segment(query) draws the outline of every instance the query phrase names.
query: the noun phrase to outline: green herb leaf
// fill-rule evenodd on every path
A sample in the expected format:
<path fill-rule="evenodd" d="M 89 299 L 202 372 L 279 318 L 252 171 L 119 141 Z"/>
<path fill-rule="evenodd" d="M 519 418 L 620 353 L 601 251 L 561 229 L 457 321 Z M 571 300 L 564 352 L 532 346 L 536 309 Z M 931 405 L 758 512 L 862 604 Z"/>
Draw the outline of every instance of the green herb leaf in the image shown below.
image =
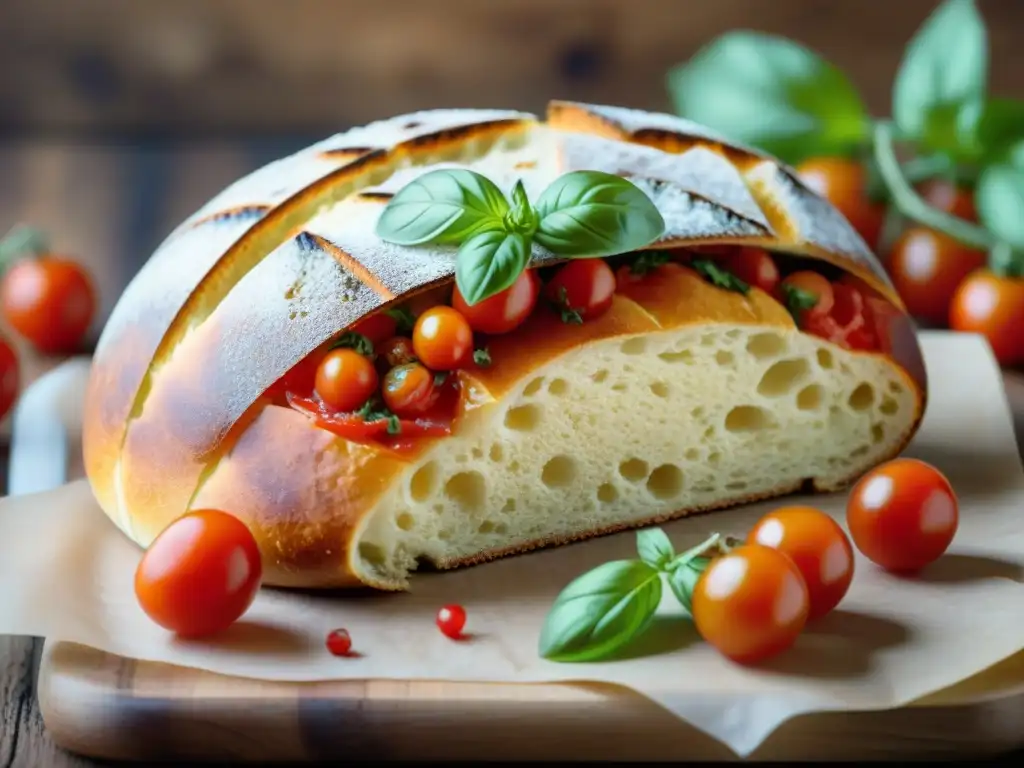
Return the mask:
<path fill-rule="evenodd" d="M 791 285 L 783 284 L 781 287 L 784 299 L 785 306 L 797 323 L 799 323 L 803 312 L 813 309 L 817 304 L 819 300 L 819 296 L 813 292 Z"/>
<path fill-rule="evenodd" d="M 745 295 L 749 293 L 750 287 L 746 282 L 725 270 L 713 261 L 704 259 L 694 259 L 691 263 L 692 267 L 706 280 L 716 286 L 724 289 L 734 291 Z"/>
<path fill-rule="evenodd" d="M 670 589 L 684 609 L 692 615 L 692 594 L 697 582 L 710 560 L 701 559 L 701 562 L 692 565 L 688 563 L 669 571 L 668 582 Z"/>
<path fill-rule="evenodd" d="M 671 255 L 669 251 L 655 250 L 640 253 L 634 260 L 630 266 L 629 270 L 632 275 L 642 276 L 646 275 L 661 266 L 671 261 Z"/>
<path fill-rule="evenodd" d="M 659 528 L 652 528 L 639 531 L 637 535 L 637 548 L 640 559 L 652 567 L 663 571 L 675 555 L 674 549 L 670 540 L 665 532 Z"/>
<path fill-rule="evenodd" d="M 516 182 L 512 192 L 512 207 L 506 218 L 507 230 L 531 236 L 536 232 L 538 225 L 538 215 L 529 202 L 522 180 Z"/>
<path fill-rule="evenodd" d="M 433 379 L 434 386 L 440 386 L 444 384 L 448 377 L 448 373 L 444 371 L 436 372 Z"/>
<path fill-rule="evenodd" d="M 668 76 L 668 87 L 678 113 L 718 131 L 731 139 L 759 147 L 792 164 L 814 155 L 849 155 L 869 138 L 870 118 L 854 86 L 840 70 L 809 49 L 782 37 L 746 31 L 734 31 L 721 36 L 702 49 L 686 63 L 673 69 Z"/>
<path fill-rule="evenodd" d="M 562 322 L 566 324 L 574 324 L 579 325 L 583 323 L 582 315 L 580 311 L 571 307 L 570 305 L 566 288 L 563 286 L 559 288 L 557 296 L 557 301 L 553 302 L 556 310 L 559 311 Z"/>
<path fill-rule="evenodd" d="M 521 233 L 498 231 L 486 231 L 472 236 L 462 244 L 458 252 L 455 272 L 458 289 L 467 303 L 472 306 L 504 290 L 513 284 L 527 266 L 531 253 L 529 236 Z"/>
<path fill-rule="evenodd" d="M 608 656 L 642 633 L 650 625 L 661 599 L 662 581 L 658 570 L 639 560 L 621 560 L 607 563 L 577 578 L 561 592 L 547 616 L 540 635 L 539 650 L 541 656 L 554 661 L 575 662 L 593 661 Z"/>
<path fill-rule="evenodd" d="M 375 353 L 373 344 L 370 339 L 363 335 L 352 331 L 346 331 L 340 335 L 336 341 L 331 345 L 330 349 L 349 348 L 353 349 L 360 354 L 369 357 L 373 357 Z"/>
<path fill-rule="evenodd" d="M 621 177 L 597 171 L 574 171 L 561 176 L 545 189 L 535 205 L 539 221 L 535 238 L 538 243 L 558 255 L 573 257 L 598 257 L 614 255 L 640 249 L 655 241 L 664 233 L 665 223 L 654 203 L 635 185 Z"/>
<path fill-rule="evenodd" d="M 992 98 L 985 105 L 978 124 L 977 137 L 978 144 L 982 147 L 987 158 L 1003 160 L 1002 155 L 1018 142 L 1024 141 L 1024 100 Z"/>
<path fill-rule="evenodd" d="M 386 310 L 386 314 L 391 317 L 396 321 L 396 333 L 400 335 L 410 335 L 414 329 L 416 318 L 414 314 L 406 307 L 394 307 Z"/>
<path fill-rule="evenodd" d="M 479 367 L 485 368 L 490 366 L 493 363 L 488 349 L 485 347 L 483 348 L 474 349 L 473 357 L 474 363 Z"/>
<path fill-rule="evenodd" d="M 915 139 L 931 149 L 957 151 L 970 144 L 979 118 L 986 88 L 988 55 L 986 30 L 973 0 L 945 0 L 928 18 L 908 44 L 894 83 L 892 113 L 897 126 L 905 138 Z"/>
<path fill-rule="evenodd" d="M 991 233 L 1015 249 L 1024 251 L 1024 161 L 1019 165 L 1003 164 L 991 166 L 985 169 L 980 178 L 975 193 L 975 200 L 980 220 Z M 1020 152 L 1024 157 L 1024 143 Z"/>
<path fill-rule="evenodd" d="M 368 424 L 383 420 L 387 420 L 387 426 L 386 430 L 388 434 L 395 435 L 400 434 L 401 430 L 401 425 L 399 417 L 383 406 L 376 397 L 370 397 L 355 414 Z"/>
<path fill-rule="evenodd" d="M 429 172 L 417 178 L 402 188 L 388 203 L 377 222 L 376 232 L 381 239 L 401 245 L 413 245 L 430 242 L 437 243 L 460 243 L 475 235 L 485 231 L 501 231 L 504 227 L 504 217 L 509 211 L 509 204 L 500 189 L 491 181 L 478 173 L 462 169 L 444 169 Z"/>

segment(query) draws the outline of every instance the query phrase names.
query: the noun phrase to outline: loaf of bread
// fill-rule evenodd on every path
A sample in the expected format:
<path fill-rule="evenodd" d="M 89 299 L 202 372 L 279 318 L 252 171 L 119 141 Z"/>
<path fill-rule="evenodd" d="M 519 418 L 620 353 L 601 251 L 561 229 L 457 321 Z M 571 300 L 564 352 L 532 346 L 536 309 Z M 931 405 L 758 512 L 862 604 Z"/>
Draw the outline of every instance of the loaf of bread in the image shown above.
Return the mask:
<path fill-rule="evenodd" d="M 87 395 L 83 445 L 87 474 L 99 504 L 126 535 L 143 547 L 188 509 L 220 508 L 250 526 L 263 553 L 266 584 L 284 586 L 405 588 L 420 561 L 445 569 L 797 491 L 839 489 L 907 445 L 925 409 L 926 380 L 913 326 L 877 261 L 847 222 L 780 162 L 676 117 L 617 108 L 554 101 L 545 119 L 509 110 L 437 110 L 406 115 L 342 133 L 250 174 L 222 192 L 172 232 L 128 286 L 101 334 Z M 452 303 L 455 246 L 401 246 L 378 237 L 376 223 L 393 195 L 416 176 L 440 168 L 471 168 L 507 191 L 520 179 L 532 197 L 567 170 L 596 170 L 627 178 L 648 196 L 664 217 L 665 233 L 642 253 L 609 259 L 618 276 L 610 308 L 580 323 L 543 299 L 516 330 L 474 338 L 490 361 L 469 362 L 436 379 L 450 412 L 430 427 L 361 409 L 361 418 L 388 429 L 352 430 L 354 414 L 331 414 L 305 375 L 341 337 L 395 307 L 414 317 L 432 305 Z M 806 325 L 778 291 L 731 289 L 706 268 L 755 247 L 769 252 L 783 276 L 798 270 L 819 272 L 839 292 L 828 325 Z M 535 242 L 530 266 L 543 284 L 563 261 Z M 664 256 L 650 269 L 632 270 L 629 259 L 656 252 Z M 843 334 L 854 314 L 862 336 Z"/>

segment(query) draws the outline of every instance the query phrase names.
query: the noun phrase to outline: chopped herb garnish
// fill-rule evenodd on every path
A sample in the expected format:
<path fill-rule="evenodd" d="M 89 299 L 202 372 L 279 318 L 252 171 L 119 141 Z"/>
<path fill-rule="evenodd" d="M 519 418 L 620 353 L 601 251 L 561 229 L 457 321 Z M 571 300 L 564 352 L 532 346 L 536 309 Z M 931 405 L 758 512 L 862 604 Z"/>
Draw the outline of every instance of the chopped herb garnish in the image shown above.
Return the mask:
<path fill-rule="evenodd" d="M 363 335 L 352 331 L 346 331 L 331 345 L 331 349 L 346 348 L 350 348 L 363 355 L 369 357 L 374 357 L 374 347 L 370 339 Z"/>
<path fill-rule="evenodd" d="M 433 382 L 435 386 L 440 386 L 444 384 L 447 379 L 448 373 L 443 371 L 441 372 L 436 372 L 434 376 Z"/>
<path fill-rule="evenodd" d="M 820 297 L 814 292 L 793 285 L 781 284 L 782 291 L 787 309 L 793 317 L 795 321 L 799 322 L 802 312 L 810 310 L 817 306 Z"/>
<path fill-rule="evenodd" d="M 562 322 L 568 324 L 582 324 L 583 321 L 581 313 L 577 310 L 570 307 L 566 288 L 563 286 L 559 288 L 558 297 L 555 307 L 560 313 Z"/>
<path fill-rule="evenodd" d="M 416 316 L 406 307 L 393 307 L 384 312 L 396 321 L 396 333 L 400 335 L 407 335 L 411 334 L 414 328 L 416 320 Z"/>
<path fill-rule="evenodd" d="M 692 266 L 702 277 L 715 286 L 740 293 L 746 295 L 750 289 L 749 284 L 722 268 L 713 261 L 704 259 L 693 259 Z"/>
<path fill-rule="evenodd" d="M 473 359 L 476 365 L 483 368 L 489 367 L 492 363 L 492 360 L 488 349 L 485 347 L 474 350 Z"/>
<path fill-rule="evenodd" d="M 632 275 L 643 276 L 647 274 L 670 261 L 671 257 L 670 253 L 666 251 L 647 251 L 638 255 L 629 268 Z"/>
<path fill-rule="evenodd" d="M 378 398 L 374 397 L 366 401 L 362 407 L 357 411 L 355 415 L 363 419 L 363 421 L 369 424 L 383 420 L 387 420 L 387 433 L 393 435 L 400 434 L 401 430 L 401 426 L 399 417 L 393 413 L 379 402 Z"/>

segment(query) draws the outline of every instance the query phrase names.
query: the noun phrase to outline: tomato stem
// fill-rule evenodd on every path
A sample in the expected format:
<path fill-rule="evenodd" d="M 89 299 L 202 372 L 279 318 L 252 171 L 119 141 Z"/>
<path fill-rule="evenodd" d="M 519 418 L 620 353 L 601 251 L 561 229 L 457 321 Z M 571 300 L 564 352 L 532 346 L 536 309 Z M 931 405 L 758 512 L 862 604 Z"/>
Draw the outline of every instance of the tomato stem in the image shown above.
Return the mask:
<path fill-rule="evenodd" d="M 941 232 L 966 245 L 981 250 L 991 250 L 997 243 L 986 229 L 965 220 L 932 207 L 921 198 L 902 174 L 893 144 L 892 126 L 885 122 L 880 122 L 874 128 L 874 143 L 875 158 L 879 172 L 891 195 L 893 203 L 905 217 L 936 231 Z"/>
<path fill-rule="evenodd" d="M 48 251 L 48 245 L 44 235 L 39 230 L 23 224 L 17 224 L 0 240 L 0 269 L 6 268 L 14 261 L 23 255 L 40 256 Z"/>

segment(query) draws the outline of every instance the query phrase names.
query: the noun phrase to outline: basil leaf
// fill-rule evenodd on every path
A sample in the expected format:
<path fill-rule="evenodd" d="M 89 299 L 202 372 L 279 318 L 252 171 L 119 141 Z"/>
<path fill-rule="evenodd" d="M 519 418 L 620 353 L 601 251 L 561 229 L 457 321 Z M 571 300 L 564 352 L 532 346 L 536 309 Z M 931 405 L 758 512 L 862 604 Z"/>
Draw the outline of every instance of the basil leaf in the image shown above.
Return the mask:
<path fill-rule="evenodd" d="M 985 169 L 980 178 L 975 193 L 975 201 L 980 220 L 991 233 L 1014 248 L 1024 250 L 1024 163 L 1017 165 L 1004 164 L 991 166 Z"/>
<path fill-rule="evenodd" d="M 735 31 L 723 35 L 702 49 L 686 63 L 670 71 L 667 84 L 678 114 L 713 128 L 734 140 L 754 145 L 793 164 L 813 155 L 847 155 L 869 139 L 870 120 L 863 102 L 849 79 L 837 68 L 809 49 L 782 37 L 746 31 Z"/>
<path fill-rule="evenodd" d="M 578 577 L 561 592 L 547 616 L 540 635 L 539 650 L 541 656 L 554 661 L 571 662 L 593 661 L 611 654 L 642 633 L 649 625 L 661 600 L 662 590 L 661 576 L 657 570 L 640 560 L 621 560 L 607 563 Z"/>
<path fill-rule="evenodd" d="M 524 234 L 499 231 L 485 231 L 472 236 L 463 243 L 458 252 L 455 272 L 458 289 L 467 303 L 472 306 L 504 290 L 513 284 L 526 267 L 530 257 L 530 237 Z"/>
<path fill-rule="evenodd" d="M 909 42 L 894 83 L 892 112 L 896 124 L 905 138 L 916 139 L 931 149 L 956 151 L 966 143 L 975 129 L 986 87 L 988 50 L 986 29 L 973 0 L 946 0 L 929 17 Z"/>
<path fill-rule="evenodd" d="M 683 608 L 692 615 L 692 593 L 706 565 L 702 568 L 696 568 L 687 563 L 670 571 L 668 578 L 669 587 Z"/>
<path fill-rule="evenodd" d="M 536 231 L 538 224 L 538 216 L 529 202 L 524 186 L 520 179 L 515 185 L 512 191 L 512 208 L 506 218 L 509 230 L 532 236 Z"/>
<path fill-rule="evenodd" d="M 986 104 L 979 120 L 977 131 L 977 142 L 983 149 L 986 156 L 990 158 L 998 158 L 1017 142 L 1024 141 L 1024 100 L 992 98 Z"/>
<path fill-rule="evenodd" d="M 717 265 L 714 261 L 703 259 L 694 259 L 691 264 L 695 271 L 706 280 L 717 287 L 747 295 L 750 290 L 750 285 L 730 272 Z"/>
<path fill-rule="evenodd" d="M 659 528 L 640 530 L 637 535 L 637 548 L 640 559 L 654 568 L 664 570 L 675 555 L 674 549 L 670 540 L 665 532 Z"/>
<path fill-rule="evenodd" d="M 477 173 L 462 169 L 443 169 L 426 173 L 403 187 L 388 203 L 377 222 L 376 232 L 381 239 L 401 245 L 413 245 L 430 242 L 439 243 L 458 243 L 482 231 L 502 229 L 504 216 L 509 210 L 509 205 L 500 189 L 487 178 Z"/>
<path fill-rule="evenodd" d="M 626 179 L 610 174 L 594 171 L 576 171 L 564 174 L 547 187 L 535 204 L 539 222 L 535 237 L 536 241 L 553 253 L 573 257 L 598 257 L 609 256 L 639 249 L 658 239 L 664 233 L 665 223 L 661 214 L 648 196 Z"/>
<path fill-rule="evenodd" d="M 473 355 L 473 361 L 478 367 L 485 368 L 489 367 L 492 363 L 492 359 L 488 347 L 483 347 L 474 350 Z"/>
<path fill-rule="evenodd" d="M 352 331 L 347 331 L 343 333 L 331 344 L 330 349 L 349 348 L 366 357 L 374 357 L 375 353 L 374 346 L 371 340 L 367 337 L 359 333 Z"/>
<path fill-rule="evenodd" d="M 385 311 L 386 314 L 396 321 L 396 333 L 402 335 L 410 335 L 415 327 L 416 317 L 407 307 L 395 307 Z"/>
<path fill-rule="evenodd" d="M 630 274 L 638 276 L 644 276 L 661 266 L 671 261 L 671 251 L 647 251 L 640 254 L 632 263 L 629 268 Z"/>
<path fill-rule="evenodd" d="M 795 322 L 800 323 L 803 312 L 813 309 L 817 304 L 819 300 L 819 296 L 814 292 L 791 285 L 781 285 L 785 305 Z"/>

